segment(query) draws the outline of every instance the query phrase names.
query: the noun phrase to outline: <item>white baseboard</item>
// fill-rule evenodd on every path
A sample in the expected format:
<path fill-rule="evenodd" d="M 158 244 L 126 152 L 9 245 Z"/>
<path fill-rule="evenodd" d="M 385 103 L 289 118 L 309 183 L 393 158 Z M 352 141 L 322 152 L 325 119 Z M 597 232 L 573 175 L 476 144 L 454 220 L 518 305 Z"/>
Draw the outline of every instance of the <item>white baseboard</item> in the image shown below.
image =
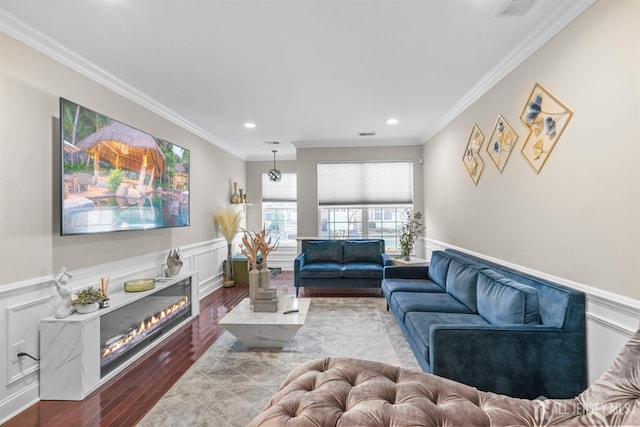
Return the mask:
<path fill-rule="evenodd" d="M 512 263 L 432 239 L 424 239 L 426 258 L 430 259 L 433 251 L 444 250 L 449 248 L 458 250 L 480 258 L 518 270 L 584 292 L 586 296 L 586 313 L 588 376 L 589 384 L 594 381 L 608 368 L 630 337 L 640 326 L 640 301 L 604 290 L 552 275 L 523 266 Z"/>

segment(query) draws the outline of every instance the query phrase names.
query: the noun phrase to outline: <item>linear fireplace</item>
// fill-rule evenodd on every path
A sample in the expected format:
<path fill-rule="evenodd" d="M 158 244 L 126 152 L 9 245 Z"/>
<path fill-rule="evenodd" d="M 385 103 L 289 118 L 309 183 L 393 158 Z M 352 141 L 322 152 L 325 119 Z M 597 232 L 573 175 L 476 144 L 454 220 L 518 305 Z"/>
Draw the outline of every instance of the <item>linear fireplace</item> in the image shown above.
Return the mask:
<path fill-rule="evenodd" d="M 100 328 L 101 353 L 100 370 L 103 377 L 145 348 L 164 333 L 191 316 L 191 303 L 189 297 L 191 293 L 191 283 L 189 277 L 162 290 L 113 311 L 101 317 Z"/>
<path fill-rule="evenodd" d="M 110 294 L 110 307 L 86 314 L 75 314 L 63 319 L 57 319 L 52 316 L 41 320 L 40 327 L 40 399 L 45 400 L 81 400 L 142 356 L 152 348 L 176 331 L 184 324 L 199 314 L 199 303 L 197 273 L 187 273 L 175 278 L 168 282 L 156 284 L 156 288 L 149 291 L 129 293 L 122 290 Z"/>

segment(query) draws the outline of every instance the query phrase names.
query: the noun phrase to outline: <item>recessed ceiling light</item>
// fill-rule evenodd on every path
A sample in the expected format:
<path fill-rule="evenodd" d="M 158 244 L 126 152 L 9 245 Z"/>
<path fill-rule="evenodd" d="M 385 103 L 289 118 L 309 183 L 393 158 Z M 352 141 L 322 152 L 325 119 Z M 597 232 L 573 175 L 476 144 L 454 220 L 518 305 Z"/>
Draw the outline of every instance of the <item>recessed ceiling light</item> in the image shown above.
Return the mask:
<path fill-rule="evenodd" d="M 398 123 L 398 119 L 394 118 L 389 118 L 391 119 L 388 119 L 386 123 L 389 125 L 394 125 Z"/>
<path fill-rule="evenodd" d="M 246 122 L 245 124 L 244 122 L 244 127 L 247 128 L 255 128 L 256 126 L 256 124 L 251 122 Z"/>

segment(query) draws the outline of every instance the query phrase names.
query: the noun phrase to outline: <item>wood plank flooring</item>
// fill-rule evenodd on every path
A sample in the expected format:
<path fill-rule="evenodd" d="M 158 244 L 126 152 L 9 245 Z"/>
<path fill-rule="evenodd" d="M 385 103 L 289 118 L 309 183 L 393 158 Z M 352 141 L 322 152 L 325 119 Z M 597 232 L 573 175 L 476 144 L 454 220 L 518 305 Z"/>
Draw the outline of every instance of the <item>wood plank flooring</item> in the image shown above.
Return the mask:
<path fill-rule="evenodd" d="M 200 301 L 200 315 L 154 349 L 82 401 L 41 401 L 33 405 L 4 424 L 0 427 L 58 427 L 135 426 L 144 416 L 176 382 L 223 333 L 224 329 L 218 325 L 218 321 L 244 298 L 248 296 L 248 286 L 239 285 L 234 287 L 218 289 Z M 300 296 L 310 297 L 321 296 L 367 296 L 380 297 L 381 293 L 380 289 L 327 289 L 309 288 L 301 290 Z M 286 284 L 293 293 L 293 271 L 284 271 L 271 281 L 274 288 Z"/>

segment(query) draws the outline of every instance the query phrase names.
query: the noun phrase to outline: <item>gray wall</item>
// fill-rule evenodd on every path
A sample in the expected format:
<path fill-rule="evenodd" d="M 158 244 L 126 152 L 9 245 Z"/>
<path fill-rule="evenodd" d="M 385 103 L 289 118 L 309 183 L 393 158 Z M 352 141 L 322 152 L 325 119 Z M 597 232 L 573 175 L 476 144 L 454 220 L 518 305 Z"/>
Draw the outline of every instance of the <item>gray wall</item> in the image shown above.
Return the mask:
<path fill-rule="evenodd" d="M 637 299 L 640 295 L 640 172 L 637 162 L 640 157 L 640 36 L 640 3 L 635 0 L 598 2 L 434 137 L 424 144 L 424 187 L 427 237 L 567 279 Z M 534 173 L 520 152 L 528 133 L 519 118 L 532 87 L 537 81 L 574 111 L 574 116 L 539 175 Z M 516 148 L 501 175 L 482 147 L 485 169 L 476 188 L 468 175 L 461 160 L 472 126 L 476 122 L 488 139 L 498 114 L 502 114 L 520 136 Z"/>
<path fill-rule="evenodd" d="M 374 147 L 328 148 L 298 148 L 296 155 L 297 162 L 298 208 L 298 237 L 314 237 L 318 235 L 318 223 L 317 170 L 317 162 L 331 161 L 413 160 L 414 164 L 414 204 L 418 210 L 423 204 L 422 192 L 423 174 L 423 166 L 419 163 L 422 156 L 422 145 L 414 146 Z"/>
<path fill-rule="evenodd" d="M 244 187 L 246 171 L 245 162 L 87 78 L 0 32 L 0 50 L 2 54 L 2 66 L 0 70 L 0 145 L 3 155 L 0 179 L 0 258 L 3 262 L 0 285 L 31 278 L 55 274 L 63 265 L 72 270 L 208 240 L 218 237 L 212 221 L 213 210 L 229 202 L 231 182 L 237 181 Z M 63 97 L 191 150 L 191 226 L 186 228 L 113 233 L 87 236 L 59 236 L 59 167 L 55 159 L 59 158 L 58 115 L 59 97 Z"/>

